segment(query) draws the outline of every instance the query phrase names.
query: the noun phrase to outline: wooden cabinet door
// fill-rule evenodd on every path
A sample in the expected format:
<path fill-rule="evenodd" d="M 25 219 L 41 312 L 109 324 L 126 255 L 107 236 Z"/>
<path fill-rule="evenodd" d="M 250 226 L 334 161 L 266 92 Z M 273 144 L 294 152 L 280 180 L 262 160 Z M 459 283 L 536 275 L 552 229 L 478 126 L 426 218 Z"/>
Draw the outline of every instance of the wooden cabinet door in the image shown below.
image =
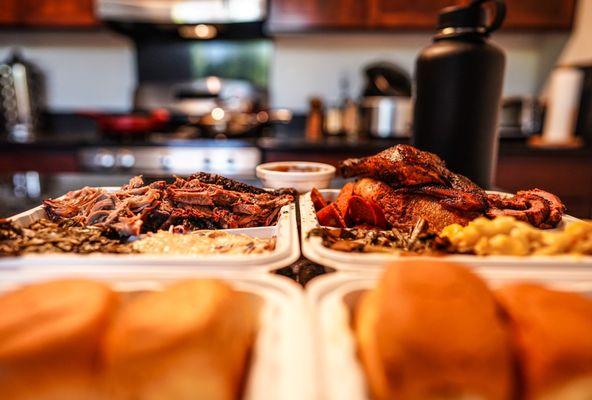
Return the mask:
<path fill-rule="evenodd" d="M 459 0 L 370 0 L 370 17 L 372 26 L 379 28 L 397 29 L 398 28 L 421 29 L 427 29 L 436 30 L 438 15 L 440 9 L 463 2 Z"/>
<path fill-rule="evenodd" d="M 0 25 L 15 25 L 19 23 L 19 9 L 18 5 L 20 0 L 2 0 L 0 6 Z"/>
<path fill-rule="evenodd" d="M 21 0 L 23 3 L 23 24 L 31 26 L 62 26 L 66 27 L 87 26 L 92 26 L 98 23 L 95 17 L 93 0 Z"/>
<path fill-rule="evenodd" d="M 503 27 L 510 28 L 517 28 L 521 29 L 525 28 L 540 29 L 570 29 L 572 26 L 576 3 L 576 0 L 507 0 L 507 17 Z M 582 1 L 591 1 L 589 0 L 579 0 Z"/>
<path fill-rule="evenodd" d="M 460 4 L 466 4 L 470 0 L 270 0 L 270 14 L 268 24 L 271 32 L 306 32 L 318 30 L 385 29 L 417 29 L 433 31 L 436 27 L 438 11 L 445 7 Z M 572 26 L 574 13 L 577 0 L 506 0 L 508 12 L 504 28 L 509 29 L 546 29 L 569 30 Z"/>
<path fill-rule="evenodd" d="M 373 26 L 385 28 L 436 28 L 438 11 L 447 6 L 458 4 L 466 4 L 469 0 L 369 0 L 371 4 L 370 16 Z M 575 8 L 576 0 L 506 0 L 507 16 L 504 27 L 514 29 L 571 29 Z"/>
<path fill-rule="evenodd" d="M 362 29 L 368 27 L 368 22 L 369 0 L 270 0 L 270 12 L 268 24 L 270 32 L 287 32 L 341 29 Z"/>

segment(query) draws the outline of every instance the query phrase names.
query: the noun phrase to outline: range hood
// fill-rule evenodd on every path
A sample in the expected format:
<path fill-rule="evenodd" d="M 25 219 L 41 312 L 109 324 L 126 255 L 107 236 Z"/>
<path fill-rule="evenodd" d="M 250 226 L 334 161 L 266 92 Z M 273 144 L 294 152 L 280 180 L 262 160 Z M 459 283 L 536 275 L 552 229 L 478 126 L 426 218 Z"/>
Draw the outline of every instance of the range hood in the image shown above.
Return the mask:
<path fill-rule="evenodd" d="M 129 23 L 179 25 L 196 24 L 238 24 L 264 21 L 267 14 L 267 0 L 262 0 L 96 0 L 96 13 L 102 21 Z"/>

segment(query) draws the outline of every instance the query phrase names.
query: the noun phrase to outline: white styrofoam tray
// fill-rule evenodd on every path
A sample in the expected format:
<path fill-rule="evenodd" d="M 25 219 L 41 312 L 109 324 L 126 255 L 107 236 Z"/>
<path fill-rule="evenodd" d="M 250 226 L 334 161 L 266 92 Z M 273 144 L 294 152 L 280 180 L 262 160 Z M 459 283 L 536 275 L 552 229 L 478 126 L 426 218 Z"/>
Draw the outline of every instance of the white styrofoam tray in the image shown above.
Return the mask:
<path fill-rule="evenodd" d="M 104 281 L 108 283 L 116 290 L 123 292 L 151 290 L 159 290 L 165 285 L 178 280 L 187 279 L 214 278 L 224 280 L 237 290 L 254 294 L 262 300 L 258 332 L 251 358 L 243 400 L 291 400 L 312 399 L 315 383 L 313 373 L 309 317 L 306 307 L 302 289 L 294 282 L 286 278 L 267 274 L 263 275 L 235 272 L 222 273 L 193 270 L 185 268 L 154 268 L 143 271 L 123 265 L 114 266 L 78 268 L 50 267 L 33 271 L 0 271 L 0 291 L 10 290 L 24 284 L 62 278 L 80 278 Z"/>
<path fill-rule="evenodd" d="M 278 221 L 275 226 L 265 227 L 234 229 L 225 229 L 224 232 L 245 234 L 253 237 L 262 238 L 276 237 L 276 245 L 273 251 L 261 254 L 247 254 L 233 255 L 229 254 L 201 255 L 166 255 L 144 254 L 105 254 L 101 253 L 85 255 L 61 253 L 55 254 L 27 254 L 23 256 L 0 258 L 0 268 L 14 268 L 68 264 L 86 265 L 109 264 L 178 265 L 194 266 L 206 269 L 223 269 L 269 271 L 290 265 L 300 257 L 300 249 L 297 226 L 295 202 L 283 207 L 280 211 Z M 27 226 L 37 220 L 47 218 L 42 205 L 10 218 L 21 226 Z M 119 188 L 106 187 L 104 190 L 113 191 Z"/>
<path fill-rule="evenodd" d="M 313 344 L 315 358 L 318 398 L 325 400 L 370 400 L 362 365 L 357 356 L 357 347 L 352 324 L 352 316 L 361 294 L 376 286 L 380 273 L 373 271 L 368 273 L 335 273 L 316 278 L 308 284 L 306 294 L 312 322 L 312 337 L 316 339 Z M 505 283 L 529 281 L 541 283 L 557 289 L 592 294 L 592 279 L 584 281 L 566 280 L 561 281 L 542 277 L 520 278 L 500 272 L 478 272 L 493 286 Z"/>
<path fill-rule="evenodd" d="M 355 271 L 382 270 L 387 263 L 402 258 L 397 253 L 357 253 L 342 252 L 330 249 L 322 245 L 322 238 L 318 237 L 306 238 L 311 230 L 320 226 L 309 193 L 300 196 L 300 206 L 302 245 L 302 252 L 305 257 L 319 264 L 339 270 L 357 272 Z M 563 276 L 573 274 L 578 275 L 582 274 L 587 275 L 592 274 L 592 256 L 528 256 L 524 257 L 510 256 L 444 255 L 436 257 L 441 260 L 453 261 L 488 270 L 506 269 L 511 268 L 516 274 L 527 274 L 544 271 L 552 274 L 556 272 Z M 320 191 L 327 200 L 335 200 L 340 190 L 328 189 Z M 435 258 L 426 256 L 405 256 L 404 259 L 418 259 Z M 576 220 L 570 216 L 564 216 L 562 224 Z"/>

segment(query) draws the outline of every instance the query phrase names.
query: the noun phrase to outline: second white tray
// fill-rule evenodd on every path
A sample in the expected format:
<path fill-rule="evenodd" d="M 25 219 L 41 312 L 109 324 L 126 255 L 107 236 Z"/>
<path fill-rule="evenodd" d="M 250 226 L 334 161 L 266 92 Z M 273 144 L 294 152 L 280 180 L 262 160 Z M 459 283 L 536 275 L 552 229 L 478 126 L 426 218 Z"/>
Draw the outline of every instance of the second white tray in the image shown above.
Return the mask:
<path fill-rule="evenodd" d="M 437 259 L 462 263 L 481 269 L 492 271 L 501 270 L 520 276 L 543 273 L 553 276 L 559 279 L 569 277 L 576 279 L 580 277 L 592 277 L 592 256 L 528 256 L 524 257 L 510 256 L 449 255 L 436 257 Z M 311 230 L 320 226 L 309 193 L 300 196 L 301 238 L 303 255 L 312 261 L 324 266 L 334 268 L 338 270 L 355 272 L 377 270 L 382 270 L 387 263 L 401 259 L 397 253 L 361 253 L 336 251 L 323 246 L 321 237 L 307 237 Z M 335 200 L 340 190 L 328 189 L 319 191 L 329 200 Z M 405 256 L 404 259 L 434 259 L 434 257 L 422 256 Z M 564 216 L 564 223 L 575 220 L 572 216 Z"/>

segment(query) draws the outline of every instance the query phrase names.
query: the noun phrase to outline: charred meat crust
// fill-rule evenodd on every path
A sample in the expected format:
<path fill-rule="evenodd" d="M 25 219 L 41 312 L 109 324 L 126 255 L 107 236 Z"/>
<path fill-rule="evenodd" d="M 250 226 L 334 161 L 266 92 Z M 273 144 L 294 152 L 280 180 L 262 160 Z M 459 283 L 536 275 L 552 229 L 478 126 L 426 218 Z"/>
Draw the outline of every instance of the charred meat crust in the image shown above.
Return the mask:
<path fill-rule="evenodd" d="M 124 237 L 137 235 L 144 232 L 149 232 L 177 227 L 181 230 L 241 228 L 273 225 L 277 220 L 280 208 L 292 202 L 294 198 L 290 190 L 280 191 L 267 191 L 215 175 L 207 174 L 196 174 L 187 179 L 177 178 L 171 185 L 162 180 L 146 185 L 140 176 L 133 178 L 113 194 L 100 189 L 87 187 L 77 191 L 71 192 L 61 199 L 44 201 L 44 207 L 49 218 L 55 220 L 70 219 L 82 225 L 91 225 L 98 226 Z"/>
<path fill-rule="evenodd" d="M 565 207 L 557 196 L 539 189 L 520 191 L 512 197 L 503 197 L 494 194 L 490 195 L 466 177 L 452 172 L 446 168 L 444 161 L 434 154 L 420 150 L 408 145 L 397 145 L 370 157 L 351 159 L 343 161 L 340 166 L 341 174 L 345 177 L 355 177 L 362 178 L 356 181 L 354 194 L 378 202 L 381 206 L 388 222 L 392 226 L 411 224 L 423 217 L 433 229 L 440 229 L 443 221 L 464 224 L 481 214 L 492 218 L 501 215 L 511 216 L 540 228 L 553 228 L 560 222 L 565 211 Z"/>
<path fill-rule="evenodd" d="M 201 172 L 191 175 L 187 180 L 197 180 L 203 183 L 216 185 L 228 190 L 254 194 L 260 194 L 267 193 L 275 196 L 290 195 L 296 197 L 298 193 L 295 189 L 287 188 L 276 190 L 267 190 L 253 186 L 227 178 L 220 175 Z"/>

